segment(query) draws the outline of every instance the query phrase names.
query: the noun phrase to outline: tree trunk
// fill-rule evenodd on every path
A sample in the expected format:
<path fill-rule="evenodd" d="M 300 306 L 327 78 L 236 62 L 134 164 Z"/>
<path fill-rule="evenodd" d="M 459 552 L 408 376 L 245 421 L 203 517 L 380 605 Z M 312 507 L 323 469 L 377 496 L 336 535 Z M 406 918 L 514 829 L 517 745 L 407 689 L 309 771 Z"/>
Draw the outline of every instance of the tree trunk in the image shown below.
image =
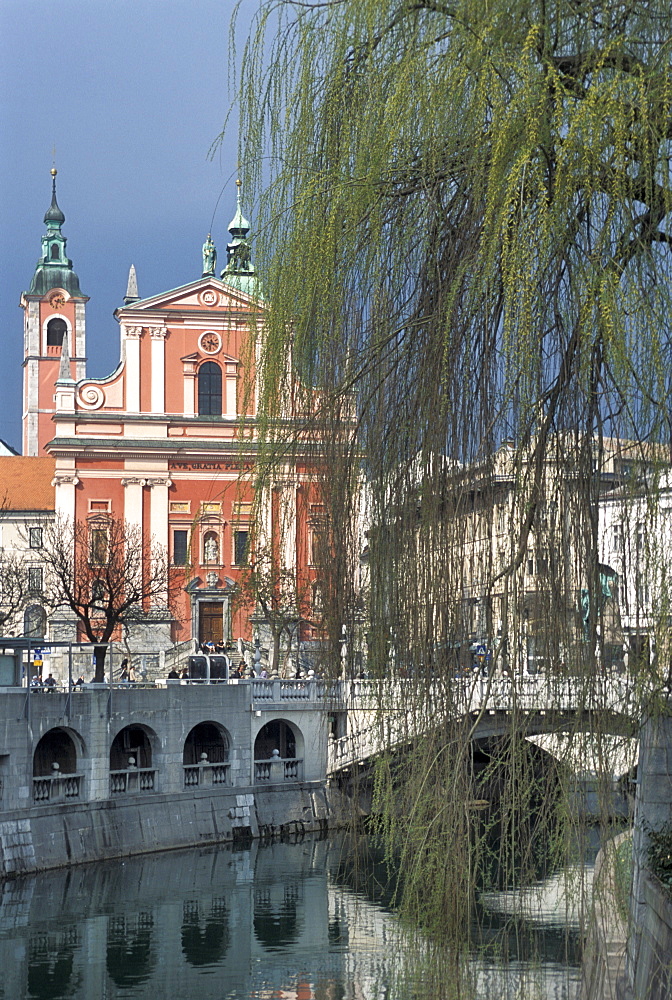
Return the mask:
<path fill-rule="evenodd" d="M 103 683 L 105 680 L 105 662 L 107 651 L 107 645 L 94 645 L 94 663 L 95 667 L 94 676 L 94 681 L 97 683 Z"/>

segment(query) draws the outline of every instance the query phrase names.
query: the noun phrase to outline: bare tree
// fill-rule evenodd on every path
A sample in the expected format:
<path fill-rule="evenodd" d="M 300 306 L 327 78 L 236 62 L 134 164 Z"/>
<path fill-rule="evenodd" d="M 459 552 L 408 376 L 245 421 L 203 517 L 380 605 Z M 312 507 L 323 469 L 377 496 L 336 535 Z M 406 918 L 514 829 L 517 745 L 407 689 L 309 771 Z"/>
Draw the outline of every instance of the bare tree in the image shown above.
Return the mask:
<path fill-rule="evenodd" d="M 282 569 L 269 547 L 256 549 L 241 573 L 235 602 L 238 608 L 256 612 L 262 618 L 270 633 L 272 643 L 271 662 L 275 669 L 279 669 L 283 637 L 287 638 L 287 650 L 301 623 L 308 620 L 309 608 L 306 596 L 298 585 L 296 574 L 293 569 Z"/>
<path fill-rule="evenodd" d="M 0 548 L 0 629 L 4 632 L 7 626 L 11 626 L 19 612 L 22 611 L 27 602 L 29 595 L 28 576 L 24 558 L 21 553 Z"/>
<path fill-rule="evenodd" d="M 15 547 L 0 546 L 0 631 L 4 632 L 18 623 L 17 616 L 25 607 L 30 596 L 29 577 L 24 553 Z M 11 515 L 12 511 L 6 494 L 0 498 L 0 520 L 5 521 L 6 517 Z"/>
<path fill-rule="evenodd" d="M 43 555 L 46 571 L 46 600 L 51 606 L 66 605 L 75 614 L 81 631 L 94 646 L 95 681 L 103 682 L 107 646 L 128 616 L 158 603 L 170 606 L 167 557 L 165 549 L 147 541 L 138 526 L 116 518 L 108 516 L 89 522 L 74 522 L 57 519 L 54 525 L 45 527 Z"/>

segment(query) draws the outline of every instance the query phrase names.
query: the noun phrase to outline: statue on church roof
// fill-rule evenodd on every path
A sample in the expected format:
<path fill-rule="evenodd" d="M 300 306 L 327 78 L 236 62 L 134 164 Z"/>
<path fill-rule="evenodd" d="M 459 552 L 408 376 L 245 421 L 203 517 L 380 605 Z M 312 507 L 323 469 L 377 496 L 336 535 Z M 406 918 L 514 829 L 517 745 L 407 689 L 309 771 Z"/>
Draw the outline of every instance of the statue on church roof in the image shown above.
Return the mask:
<path fill-rule="evenodd" d="M 215 275 L 216 268 L 217 254 L 215 245 L 209 233 L 202 249 L 203 261 L 203 277 L 210 275 Z"/>

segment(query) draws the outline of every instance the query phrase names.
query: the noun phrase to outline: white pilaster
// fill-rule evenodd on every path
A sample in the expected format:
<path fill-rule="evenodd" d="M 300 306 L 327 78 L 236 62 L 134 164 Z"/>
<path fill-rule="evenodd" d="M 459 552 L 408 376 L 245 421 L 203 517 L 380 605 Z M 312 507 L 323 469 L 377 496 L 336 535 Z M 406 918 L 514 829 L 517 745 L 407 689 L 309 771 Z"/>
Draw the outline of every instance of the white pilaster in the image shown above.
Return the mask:
<path fill-rule="evenodd" d="M 78 381 L 86 377 L 86 307 L 84 302 L 75 302 L 75 343 L 70 342 L 70 351 L 74 351 L 77 359 L 75 373 L 75 378 Z"/>
<path fill-rule="evenodd" d="M 281 530 L 280 534 L 281 556 L 281 564 L 285 570 L 294 570 L 296 566 L 296 509 L 297 491 L 293 484 L 285 484 L 281 491 Z"/>
<path fill-rule="evenodd" d="M 167 478 L 153 478 L 146 481 L 151 486 L 150 507 L 150 534 L 151 544 L 161 546 L 167 553 L 169 549 L 168 526 L 168 492 L 172 481 Z M 167 603 L 168 597 L 167 588 L 164 596 L 157 594 L 154 600 L 156 604 Z"/>
<path fill-rule="evenodd" d="M 237 381 L 236 366 L 227 364 L 226 369 L 225 398 L 225 416 L 234 418 L 237 414 Z"/>
<path fill-rule="evenodd" d="M 151 347 L 151 413 L 165 413 L 165 339 L 168 330 L 164 327 L 154 327 L 150 329 Z"/>
<path fill-rule="evenodd" d="M 194 357 L 182 358 L 183 368 L 183 385 L 184 389 L 183 404 L 183 408 L 184 416 L 191 417 L 195 415 L 195 396 L 196 374 L 196 361 Z"/>
<path fill-rule="evenodd" d="M 168 491 L 172 481 L 167 478 L 152 478 L 147 480 L 147 485 L 151 486 L 150 513 L 150 534 L 152 541 L 159 545 L 168 547 Z"/>
<path fill-rule="evenodd" d="M 142 327 L 126 327 L 125 332 L 125 376 L 126 398 L 126 412 L 140 412 L 140 339 L 142 331 Z"/>
<path fill-rule="evenodd" d="M 53 481 L 55 489 L 55 514 L 57 520 L 65 521 L 74 523 L 76 511 L 76 503 L 75 490 L 80 480 L 75 473 L 61 473 L 57 472 Z"/>
<path fill-rule="evenodd" d="M 142 478 L 132 477 L 122 478 L 121 482 L 125 489 L 124 498 L 124 518 L 129 525 L 135 525 L 142 533 L 143 521 L 143 487 L 146 481 Z"/>

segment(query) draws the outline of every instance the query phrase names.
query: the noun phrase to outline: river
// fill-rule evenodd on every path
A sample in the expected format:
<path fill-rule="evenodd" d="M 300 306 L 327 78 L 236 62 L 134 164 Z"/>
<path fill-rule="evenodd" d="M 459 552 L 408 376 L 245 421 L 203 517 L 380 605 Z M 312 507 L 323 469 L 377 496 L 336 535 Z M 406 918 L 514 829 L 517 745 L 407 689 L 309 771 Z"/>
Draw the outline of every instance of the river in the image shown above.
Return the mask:
<path fill-rule="evenodd" d="M 518 893 L 491 893 L 478 900 L 474 945 L 456 973 L 444 977 L 440 991 L 426 985 L 423 972 L 430 949 L 421 933 L 405 933 L 388 904 L 384 890 L 363 892 L 344 872 L 344 837 L 306 839 L 291 843 L 252 844 L 148 855 L 40 874 L 0 883 L 0 999 L 5 1000 L 230 1000 L 425 1000 L 575 1000 L 579 992 L 579 904 L 585 893 L 586 869 L 570 868 Z"/>

